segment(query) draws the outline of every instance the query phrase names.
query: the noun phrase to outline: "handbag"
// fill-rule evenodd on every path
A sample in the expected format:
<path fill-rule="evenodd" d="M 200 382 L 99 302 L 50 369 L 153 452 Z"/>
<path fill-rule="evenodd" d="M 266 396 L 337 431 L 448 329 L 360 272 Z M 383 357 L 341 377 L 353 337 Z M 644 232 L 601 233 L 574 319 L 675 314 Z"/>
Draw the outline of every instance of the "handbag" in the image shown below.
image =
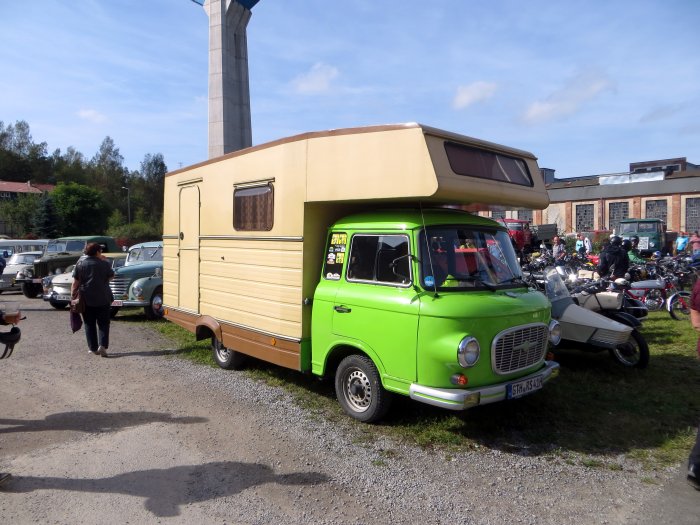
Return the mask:
<path fill-rule="evenodd" d="M 70 326 L 73 333 L 74 333 L 81 329 L 83 323 L 82 318 L 80 313 L 75 312 L 71 311 L 69 315 L 70 319 Z"/>

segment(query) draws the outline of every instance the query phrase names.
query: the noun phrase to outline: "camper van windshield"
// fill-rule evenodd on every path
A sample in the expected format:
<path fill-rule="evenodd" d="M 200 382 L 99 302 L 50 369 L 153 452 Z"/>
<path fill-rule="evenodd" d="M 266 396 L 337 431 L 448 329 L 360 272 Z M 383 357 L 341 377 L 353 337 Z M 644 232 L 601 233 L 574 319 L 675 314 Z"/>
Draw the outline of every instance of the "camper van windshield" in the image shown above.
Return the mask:
<path fill-rule="evenodd" d="M 420 244 L 422 273 L 421 280 L 423 287 L 428 290 L 437 289 L 443 291 L 453 291 L 478 288 L 492 288 L 498 285 L 509 285 L 520 281 L 522 275 L 510 237 L 506 232 L 498 230 L 478 230 L 462 226 L 448 227 L 428 227 L 426 231 L 422 232 Z"/>

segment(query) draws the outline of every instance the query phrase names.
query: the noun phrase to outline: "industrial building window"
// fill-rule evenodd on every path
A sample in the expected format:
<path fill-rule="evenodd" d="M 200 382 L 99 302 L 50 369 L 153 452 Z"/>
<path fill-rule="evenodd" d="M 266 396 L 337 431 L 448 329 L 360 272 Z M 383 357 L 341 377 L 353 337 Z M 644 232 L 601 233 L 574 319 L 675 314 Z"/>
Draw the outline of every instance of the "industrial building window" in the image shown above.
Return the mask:
<path fill-rule="evenodd" d="M 645 218 L 656 218 L 660 219 L 665 223 L 667 223 L 667 202 L 664 198 L 663 200 L 650 200 L 646 201 L 646 213 Z"/>
<path fill-rule="evenodd" d="M 685 228 L 685 231 L 693 232 L 696 231 L 700 231 L 700 198 L 688 198 L 686 201 Z"/>
<path fill-rule="evenodd" d="M 458 175 L 474 177 L 525 186 L 532 187 L 533 183 L 527 165 L 523 159 L 467 146 L 462 144 L 446 141 L 445 150 L 451 169 Z"/>
<path fill-rule="evenodd" d="M 270 231 L 273 226 L 274 210 L 273 205 L 274 201 L 272 184 L 267 184 L 263 186 L 244 187 L 234 189 L 234 200 L 233 211 L 234 213 L 233 224 L 235 230 L 246 231 Z"/>
<path fill-rule="evenodd" d="M 586 204 L 584 205 L 576 205 L 576 231 L 592 231 L 594 228 L 594 204 Z"/>
<path fill-rule="evenodd" d="M 517 218 L 520 220 L 525 220 L 531 223 L 532 223 L 533 214 L 532 210 L 518 210 L 517 214 Z"/>
<path fill-rule="evenodd" d="M 629 202 L 611 202 L 609 204 L 608 215 L 609 229 L 619 233 L 620 221 L 623 219 L 629 218 Z"/>

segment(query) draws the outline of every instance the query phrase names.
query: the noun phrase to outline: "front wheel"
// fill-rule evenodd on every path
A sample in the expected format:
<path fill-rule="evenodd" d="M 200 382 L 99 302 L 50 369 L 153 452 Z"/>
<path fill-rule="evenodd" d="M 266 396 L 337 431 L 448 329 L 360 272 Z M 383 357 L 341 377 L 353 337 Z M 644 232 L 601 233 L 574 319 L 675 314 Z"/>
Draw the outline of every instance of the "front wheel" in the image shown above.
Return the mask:
<path fill-rule="evenodd" d="M 638 330 L 635 329 L 631 332 L 629 340 L 625 343 L 620 345 L 611 351 L 612 356 L 621 364 L 626 367 L 633 367 L 642 369 L 647 367 L 649 362 L 649 350 L 648 345 L 644 337 Z"/>
<path fill-rule="evenodd" d="M 164 314 L 163 302 L 162 293 L 162 288 L 157 288 L 154 292 L 150 300 L 150 304 L 144 307 L 144 312 L 147 319 L 152 320 L 161 319 Z"/>
<path fill-rule="evenodd" d="M 32 283 L 22 283 L 22 292 L 25 297 L 30 298 L 37 298 L 41 294 L 43 294 L 43 286 Z"/>
<path fill-rule="evenodd" d="M 67 307 L 69 303 L 56 301 L 50 300 L 49 302 L 52 307 L 58 310 L 62 310 L 66 308 Z"/>
<path fill-rule="evenodd" d="M 387 412 L 390 406 L 392 398 L 391 393 L 385 390 L 382 386 L 378 371 L 373 362 L 367 357 L 359 355 L 350 355 L 342 360 L 336 371 L 335 380 L 335 389 L 337 398 L 342 408 L 347 414 L 360 421 L 370 423 L 380 420 Z"/>
<path fill-rule="evenodd" d="M 691 296 L 690 292 L 684 292 L 679 292 L 672 297 L 669 303 L 668 309 L 671 317 L 676 320 L 685 320 L 689 319 L 690 313 L 690 300 Z"/>
<path fill-rule="evenodd" d="M 232 369 L 236 370 L 240 369 L 244 366 L 246 358 L 245 355 L 225 347 L 217 337 L 212 336 L 211 341 L 211 345 L 214 359 L 219 366 L 224 369 Z"/>

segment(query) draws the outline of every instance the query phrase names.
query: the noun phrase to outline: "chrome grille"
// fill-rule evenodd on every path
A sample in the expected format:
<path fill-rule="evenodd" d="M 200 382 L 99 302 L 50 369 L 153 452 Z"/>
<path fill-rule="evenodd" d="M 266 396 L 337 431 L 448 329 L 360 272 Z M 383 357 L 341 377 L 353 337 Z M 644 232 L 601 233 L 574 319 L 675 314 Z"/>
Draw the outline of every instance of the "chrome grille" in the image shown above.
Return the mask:
<path fill-rule="evenodd" d="M 492 355 L 494 371 L 499 374 L 506 374 L 525 369 L 543 360 L 548 345 L 548 327 L 540 323 L 516 327 L 506 330 L 497 335 L 492 345 Z"/>
<path fill-rule="evenodd" d="M 116 276 L 115 278 L 110 281 L 110 287 L 115 299 L 123 300 L 124 299 L 128 299 L 128 292 L 131 281 L 129 277 Z"/>

